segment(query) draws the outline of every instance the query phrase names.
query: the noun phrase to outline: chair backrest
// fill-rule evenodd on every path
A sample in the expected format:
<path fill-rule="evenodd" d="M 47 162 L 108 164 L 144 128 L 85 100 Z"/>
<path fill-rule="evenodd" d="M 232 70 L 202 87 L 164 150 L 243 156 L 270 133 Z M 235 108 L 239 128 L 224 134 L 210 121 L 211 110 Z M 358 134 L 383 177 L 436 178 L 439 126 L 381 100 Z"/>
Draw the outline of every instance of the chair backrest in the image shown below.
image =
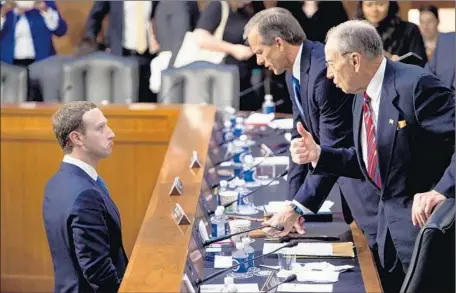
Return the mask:
<path fill-rule="evenodd" d="M 455 219 L 454 202 L 454 198 L 449 198 L 440 203 L 420 231 L 415 242 L 415 245 L 410 266 L 401 289 L 401 293 L 442 292 L 455 292 L 455 242 L 454 225 Z"/>
<path fill-rule="evenodd" d="M 54 55 L 40 61 L 32 63 L 28 68 L 29 70 L 29 80 L 30 84 L 29 88 L 30 90 L 29 94 L 34 101 L 41 100 L 45 102 L 61 102 L 63 94 L 61 85 L 62 81 L 63 65 L 74 60 L 74 57 L 68 56 Z"/>
<path fill-rule="evenodd" d="M 27 101 L 27 71 L 25 68 L 1 62 L 0 66 L 1 68 L 0 72 L 1 82 L 1 91 L 0 95 L 1 103 L 15 104 L 25 102 Z"/>
<path fill-rule="evenodd" d="M 63 75 L 62 88 L 63 98 L 62 102 L 68 102 L 80 100 L 85 100 L 97 103 L 104 103 L 104 102 L 120 104 L 132 102 L 136 101 L 138 94 L 139 77 L 137 61 L 133 58 L 115 56 L 111 54 L 103 52 L 96 52 L 78 58 L 68 63 L 63 65 Z"/>
<path fill-rule="evenodd" d="M 195 104 L 212 104 L 222 108 L 229 106 L 239 109 L 239 71 L 236 65 L 230 65 L 216 64 L 200 61 L 202 62 L 195 62 L 179 68 L 172 68 L 162 71 L 162 78 L 161 89 L 158 100 L 162 103 L 167 104 L 180 104 L 184 103 Z"/>

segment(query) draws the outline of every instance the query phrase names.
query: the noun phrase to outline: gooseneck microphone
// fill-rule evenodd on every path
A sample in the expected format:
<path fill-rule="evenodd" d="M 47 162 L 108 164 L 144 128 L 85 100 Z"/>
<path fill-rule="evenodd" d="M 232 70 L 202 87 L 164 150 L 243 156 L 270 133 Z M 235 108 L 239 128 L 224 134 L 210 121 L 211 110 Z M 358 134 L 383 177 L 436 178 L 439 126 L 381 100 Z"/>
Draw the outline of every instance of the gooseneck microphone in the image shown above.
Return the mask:
<path fill-rule="evenodd" d="M 292 274 L 290 275 L 284 280 L 275 285 L 267 290 L 268 292 L 272 292 L 270 291 L 273 290 L 280 286 L 281 285 L 285 283 L 289 283 L 293 282 L 297 280 L 297 276 L 296 274 Z M 275 291 L 272 291 L 273 292 Z"/>
<path fill-rule="evenodd" d="M 233 269 L 239 266 L 254 260 L 273 254 L 282 249 L 286 248 L 290 248 L 294 247 L 298 245 L 298 242 L 296 242 L 292 241 L 270 252 L 253 258 L 254 259 L 247 260 L 243 262 L 238 263 L 228 268 L 223 269 L 212 274 L 202 279 L 197 279 L 195 283 L 199 287 L 200 285 L 217 277 L 228 271 Z"/>
<path fill-rule="evenodd" d="M 236 235 L 247 233 L 255 230 L 259 230 L 265 228 L 269 228 L 269 227 L 279 231 L 284 231 L 284 226 L 280 225 L 275 226 L 273 225 L 264 225 L 262 226 L 234 233 L 226 235 L 212 239 L 204 241 L 203 246 L 205 247 L 217 242 L 222 241 Z"/>

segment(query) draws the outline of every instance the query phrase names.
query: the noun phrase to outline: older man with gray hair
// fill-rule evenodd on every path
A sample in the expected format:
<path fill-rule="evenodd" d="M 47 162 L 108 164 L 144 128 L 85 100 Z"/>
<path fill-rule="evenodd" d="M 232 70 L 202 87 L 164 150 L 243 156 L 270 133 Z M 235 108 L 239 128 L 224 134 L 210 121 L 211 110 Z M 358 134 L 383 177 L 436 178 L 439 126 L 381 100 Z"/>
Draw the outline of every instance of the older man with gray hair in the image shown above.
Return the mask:
<path fill-rule="evenodd" d="M 334 85 L 326 76 L 326 69 L 323 44 L 307 40 L 303 30 L 298 22 L 287 10 L 280 8 L 272 8 L 261 11 L 254 16 L 245 27 L 244 35 L 256 56 L 258 64 L 263 65 L 271 70 L 277 75 L 287 71 L 286 79 L 293 107 L 294 127 L 292 133 L 293 140 L 291 150 L 301 139 L 300 134 L 306 129 L 310 132 L 314 139 L 323 145 L 337 148 L 353 146 L 352 127 L 352 107 L 353 95 L 345 94 Z M 291 160 L 288 181 L 289 186 L 288 199 L 293 200 L 284 210 L 276 214 L 268 223 L 278 225 L 282 225 L 287 229 L 278 235 L 288 234 L 293 225 L 299 233 L 303 233 L 304 223 L 297 221 L 298 217 L 303 215 L 306 208 L 316 213 L 329 194 L 335 183 L 339 185 L 342 197 L 342 203 L 346 220 L 350 222 L 351 215 L 364 232 L 374 253 L 376 248 L 377 214 L 379 195 L 373 187 L 364 180 L 344 178 L 331 175 L 314 175 L 308 174 L 308 165 Z M 274 234 L 278 231 L 266 229 L 267 233 Z"/>
<path fill-rule="evenodd" d="M 454 93 L 437 78 L 420 67 L 391 61 L 383 57 L 382 42 L 374 27 L 363 21 L 348 21 L 332 29 L 328 34 L 325 50 L 328 67 L 327 75 L 343 92 L 356 94 L 353 111 L 354 147 L 347 149 L 342 148 L 338 149 L 317 144 L 310 133 L 304 131 L 303 140 L 292 150 L 295 163 L 312 163 L 311 174 L 336 174 L 358 178 L 364 178 L 380 192 L 377 241 L 381 263 L 388 278 L 388 291 L 399 292 L 402 281 L 411 260 L 415 239 L 419 230 L 419 226 L 423 226 L 437 204 L 446 198 L 455 196 L 454 168 L 455 114 Z"/>

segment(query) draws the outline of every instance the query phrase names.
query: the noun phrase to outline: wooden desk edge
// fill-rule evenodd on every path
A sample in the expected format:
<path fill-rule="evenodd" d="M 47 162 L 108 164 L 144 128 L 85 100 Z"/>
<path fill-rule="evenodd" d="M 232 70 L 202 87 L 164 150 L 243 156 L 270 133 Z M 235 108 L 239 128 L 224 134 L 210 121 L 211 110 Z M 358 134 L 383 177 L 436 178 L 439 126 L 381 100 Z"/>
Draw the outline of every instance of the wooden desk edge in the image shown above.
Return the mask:
<path fill-rule="evenodd" d="M 360 267 L 365 288 L 367 293 L 374 293 L 383 292 L 383 291 L 379 277 L 374 261 L 374 258 L 370 249 L 367 241 L 364 235 L 355 222 L 351 222 L 350 226 L 353 237 L 354 243 L 357 249 L 357 254 Z"/>

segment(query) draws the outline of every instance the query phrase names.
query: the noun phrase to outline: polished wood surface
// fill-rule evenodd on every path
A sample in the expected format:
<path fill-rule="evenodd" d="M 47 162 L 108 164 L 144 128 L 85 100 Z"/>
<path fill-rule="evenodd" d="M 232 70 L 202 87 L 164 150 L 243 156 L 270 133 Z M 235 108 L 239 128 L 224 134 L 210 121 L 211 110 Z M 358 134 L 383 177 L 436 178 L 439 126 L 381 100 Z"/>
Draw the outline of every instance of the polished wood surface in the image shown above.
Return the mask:
<path fill-rule="evenodd" d="M 373 256 L 368 244 L 367 240 L 355 222 L 353 222 L 350 225 L 351 230 L 357 252 L 357 256 L 359 262 L 366 293 L 374 293 L 383 292 L 383 291 L 379 277 L 374 261 Z"/>
<path fill-rule="evenodd" d="M 5 106 L 1 108 L 1 292 L 51 292 L 53 288 L 53 270 L 42 218 L 42 201 L 45 183 L 57 171 L 63 155 L 52 132 L 51 117 L 58 107 L 41 105 L 35 108 Z M 131 253 L 165 155 L 175 124 L 180 113 L 180 107 L 145 105 L 140 107 L 109 106 L 101 108 L 116 136 L 112 156 L 101 162 L 97 170 L 107 183 L 112 197 L 121 212 L 123 240 L 127 255 Z"/>
<path fill-rule="evenodd" d="M 215 106 L 208 106 L 187 105 L 183 108 L 172 137 L 157 181 L 131 256 L 119 292 L 179 292 L 187 256 L 187 250 L 191 234 L 191 225 L 184 225 L 178 226 L 171 217 L 171 213 L 177 202 L 181 205 L 191 222 L 194 220 L 198 199 L 200 195 L 202 178 L 204 169 L 190 169 L 189 165 L 192 151 L 197 151 L 203 166 L 205 165 L 208 148 L 215 115 Z M 183 184 L 183 194 L 179 196 L 168 196 L 174 177 L 179 176 Z"/>

